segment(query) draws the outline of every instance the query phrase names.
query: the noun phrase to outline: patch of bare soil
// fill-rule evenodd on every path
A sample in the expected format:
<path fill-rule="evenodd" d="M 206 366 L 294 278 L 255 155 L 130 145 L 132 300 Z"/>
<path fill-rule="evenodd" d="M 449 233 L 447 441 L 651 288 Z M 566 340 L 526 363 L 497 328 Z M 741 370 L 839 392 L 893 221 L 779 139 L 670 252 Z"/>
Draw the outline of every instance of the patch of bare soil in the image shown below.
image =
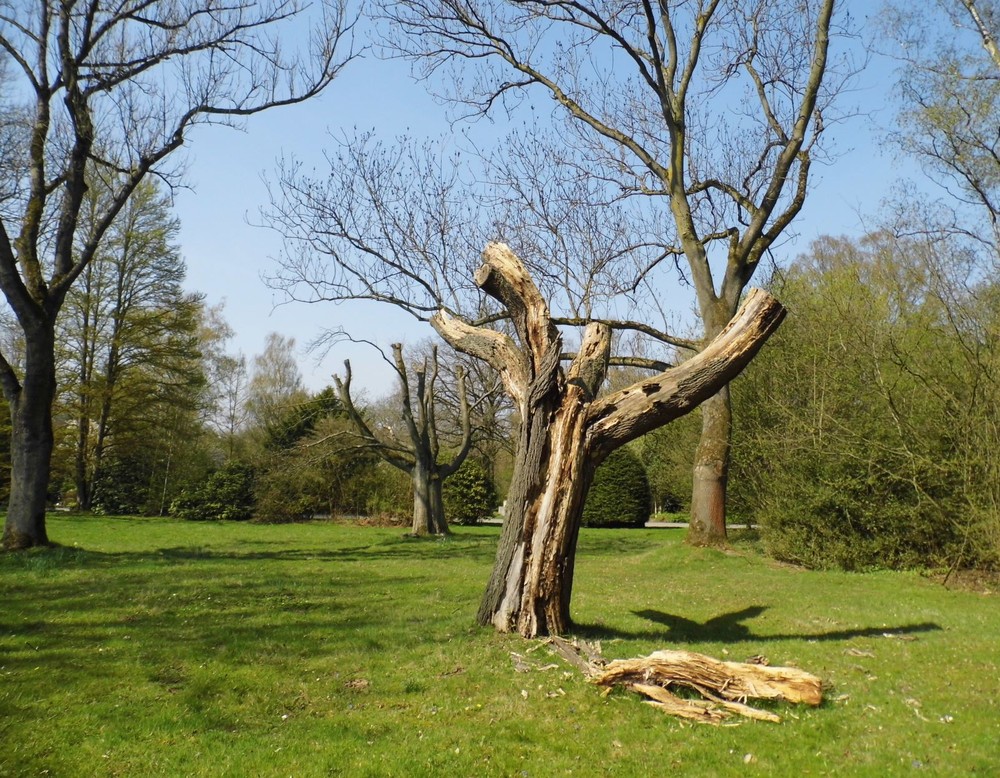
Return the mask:
<path fill-rule="evenodd" d="M 955 570 L 948 572 L 938 572 L 927 575 L 930 580 L 943 584 L 949 589 L 973 592 L 986 595 L 1000 594 L 1000 571 L 978 570 Z"/>

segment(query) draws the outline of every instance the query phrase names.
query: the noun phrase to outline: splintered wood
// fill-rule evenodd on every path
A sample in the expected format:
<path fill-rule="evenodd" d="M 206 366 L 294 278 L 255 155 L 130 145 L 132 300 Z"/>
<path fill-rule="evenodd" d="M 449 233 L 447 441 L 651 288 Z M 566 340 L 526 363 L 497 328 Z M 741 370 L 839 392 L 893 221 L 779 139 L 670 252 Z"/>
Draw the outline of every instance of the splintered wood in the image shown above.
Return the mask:
<path fill-rule="evenodd" d="M 790 667 L 769 667 L 764 664 L 721 661 L 693 652 L 668 650 L 658 651 L 644 657 L 606 662 L 599 656 L 599 650 L 585 643 L 554 638 L 549 641 L 554 651 L 583 671 L 592 682 L 609 690 L 619 685 L 646 697 L 646 702 L 671 715 L 703 723 L 718 724 L 735 715 L 766 721 L 779 722 L 781 718 L 772 712 L 746 705 L 748 699 L 780 700 L 816 706 L 822 702 L 822 683 L 820 679 L 799 669 Z M 696 692 L 702 699 L 683 698 L 673 691 L 682 688 Z"/>

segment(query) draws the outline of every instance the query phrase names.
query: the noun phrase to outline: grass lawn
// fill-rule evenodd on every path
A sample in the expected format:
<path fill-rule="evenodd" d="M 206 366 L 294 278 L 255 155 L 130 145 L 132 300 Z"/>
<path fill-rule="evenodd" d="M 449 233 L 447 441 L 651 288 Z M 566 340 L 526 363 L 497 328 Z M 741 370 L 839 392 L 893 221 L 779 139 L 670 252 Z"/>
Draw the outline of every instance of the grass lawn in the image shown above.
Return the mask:
<path fill-rule="evenodd" d="M 679 530 L 582 531 L 573 612 L 581 635 L 602 641 L 605 657 L 629 657 L 672 646 L 737 660 L 762 653 L 773 664 L 796 664 L 829 682 L 827 701 L 817 709 L 775 705 L 784 723 L 743 722 L 720 728 L 678 722 L 620 691 L 606 696 L 551 657 L 546 647 L 475 626 L 474 614 L 491 565 L 498 528 L 461 528 L 447 541 L 405 539 L 401 531 L 326 523 L 278 526 L 188 523 L 155 519 L 52 517 L 48 534 L 65 547 L 0 557 L 0 776 L 610 776 L 1000 775 L 1000 601 L 997 596 L 947 590 L 915 574 L 809 572 L 773 564 L 742 545 L 732 554 L 685 548 Z M 517 673 L 510 653 L 517 652 L 532 669 Z"/>

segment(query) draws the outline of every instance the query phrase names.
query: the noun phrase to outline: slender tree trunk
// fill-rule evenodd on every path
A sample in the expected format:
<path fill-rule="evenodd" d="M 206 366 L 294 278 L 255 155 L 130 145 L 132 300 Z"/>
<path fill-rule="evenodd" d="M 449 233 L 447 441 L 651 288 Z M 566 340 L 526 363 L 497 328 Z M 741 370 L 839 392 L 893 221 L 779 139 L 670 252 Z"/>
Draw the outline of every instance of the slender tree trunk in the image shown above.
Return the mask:
<path fill-rule="evenodd" d="M 85 410 L 82 410 L 77 421 L 77 443 L 75 455 L 75 478 L 77 506 L 83 510 L 88 510 L 91 506 L 91 499 L 90 480 L 88 476 L 88 459 L 87 455 L 90 433 L 90 421 Z M 82 391 L 81 393 L 81 405 L 83 402 Z"/>
<path fill-rule="evenodd" d="M 53 442 L 52 409 L 56 389 L 53 326 L 44 324 L 26 337 L 25 374 L 23 384 L 16 396 L 8 397 L 12 419 L 11 448 L 11 491 L 2 545 L 8 549 L 19 549 L 48 544 L 45 517 Z"/>
<path fill-rule="evenodd" d="M 727 541 L 726 517 L 727 485 L 730 460 L 732 417 L 729 388 L 725 388 L 702 405 L 702 430 L 694 460 L 691 514 L 687 542 L 693 545 L 708 546 L 724 545 Z"/>
<path fill-rule="evenodd" d="M 730 460 L 732 413 L 728 386 L 724 386 L 719 392 L 702 404 L 702 428 L 693 463 L 691 513 L 686 543 L 697 546 L 724 546 L 728 543 L 726 523 L 728 477 Z M 739 297 L 718 299 L 710 306 L 702 310 L 705 327 L 705 342 L 709 343 L 721 332 L 736 312 Z"/>

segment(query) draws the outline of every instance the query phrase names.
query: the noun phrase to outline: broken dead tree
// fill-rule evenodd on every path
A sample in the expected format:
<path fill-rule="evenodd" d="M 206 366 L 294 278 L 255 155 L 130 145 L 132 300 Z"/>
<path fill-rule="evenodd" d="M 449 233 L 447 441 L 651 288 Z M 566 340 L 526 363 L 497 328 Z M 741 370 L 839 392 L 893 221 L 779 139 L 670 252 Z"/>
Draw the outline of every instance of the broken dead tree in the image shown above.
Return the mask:
<path fill-rule="evenodd" d="M 492 573 L 477 616 L 479 623 L 529 638 L 566 633 L 571 625 L 570 608 L 577 540 L 583 507 L 596 468 L 612 451 L 689 412 L 725 387 L 751 360 L 785 316 L 785 309 L 766 290 L 751 290 L 731 323 L 691 358 L 615 392 L 600 394 L 610 361 L 614 328 L 633 329 L 635 324 L 588 319 L 575 354 L 564 369 L 562 332 L 524 262 L 506 245 L 492 242 L 486 248 L 474 281 L 484 293 L 504 306 L 514 334 L 466 321 L 442 309 L 431 318 L 432 327 L 455 349 L 488 363 L 497 371 L 521 421 L 505 516 Z M 677 340 L 662 332 L 658 335 L 664 344 Z"/>
<path fill-rule="evenodd" d="M 601 657 L 599 646 L 555 637 L 547 641 L 554 652 L 583 672 L 591 682 L 610 690 L 618 685 L 646 697 L 646 702 L 671 715 L 703 723 L 719 724 L 736 715 L 763 721 L 780 722 L 778 714 L 747 705 L 747 699 L 776 700 L 818 706 L 822 701 L 822 681 L 818 678 L 795 667 L 771 667 L 761 663 L 723 661 L 689 651 L 671 650 L 657 651 L 644 657 L 606 661 Z M 701 699 L 680 696 L 674 692 L 681 689 L 696 692 Z"/>

